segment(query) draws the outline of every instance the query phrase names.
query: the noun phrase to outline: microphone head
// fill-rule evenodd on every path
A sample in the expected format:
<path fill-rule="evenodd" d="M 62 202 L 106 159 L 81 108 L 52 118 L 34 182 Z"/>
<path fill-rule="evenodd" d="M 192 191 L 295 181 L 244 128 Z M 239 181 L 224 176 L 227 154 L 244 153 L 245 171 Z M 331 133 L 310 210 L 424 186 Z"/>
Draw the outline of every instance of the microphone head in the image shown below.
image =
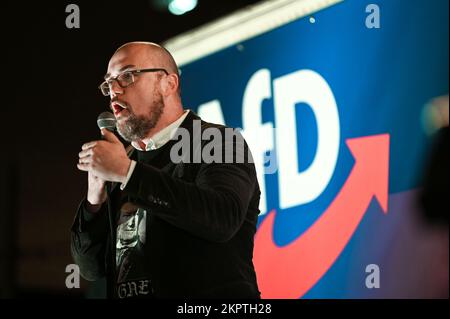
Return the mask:
<path fill-rule="evenodd" d="M 100 129 L 107 129 L 112 132 L 114 132 L 116 129 L 116 119 L 114 115 L 110 112 L 104 112 L 100 114 L 97 119 L 97 124 Z"/>

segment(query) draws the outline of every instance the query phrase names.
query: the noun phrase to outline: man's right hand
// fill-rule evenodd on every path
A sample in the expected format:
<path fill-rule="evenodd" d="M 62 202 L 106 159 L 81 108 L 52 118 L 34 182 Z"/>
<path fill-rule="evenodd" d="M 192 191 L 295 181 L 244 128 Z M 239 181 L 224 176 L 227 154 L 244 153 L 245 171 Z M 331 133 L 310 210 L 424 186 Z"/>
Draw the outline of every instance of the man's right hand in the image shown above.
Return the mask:
<path fill-rule="evenodd" d="M 102 204 L 106 201 L 107 193 L 105 187 L 105 181 L 94 175 L 90 172 L 88 172 L 88 183 L 87 208 L 89 212 L 93 213 L 98 212 L 101 208 Z"/>

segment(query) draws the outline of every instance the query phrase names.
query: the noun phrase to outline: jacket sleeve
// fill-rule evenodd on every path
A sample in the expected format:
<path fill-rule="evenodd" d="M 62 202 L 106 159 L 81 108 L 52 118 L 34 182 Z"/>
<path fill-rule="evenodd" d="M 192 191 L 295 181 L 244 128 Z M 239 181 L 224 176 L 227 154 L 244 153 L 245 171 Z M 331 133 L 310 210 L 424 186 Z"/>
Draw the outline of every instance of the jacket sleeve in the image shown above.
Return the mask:
<path fill-rule="evenodd" d="M 138 162 L 132 175 L 124 190 L 140 204 L 158 208 L 151 210 L 152 213 L 175 226 L 204 239 L 215 242 L 225 242 L 229 240 L 237 233 L 245 219 L 249 204 L 255 189 L 256 177 L 254 165 L 250 163 L 237 163 L 221 164 L 217 163 L 201 164 L 197 176 L 193 182 L 187 182 L 175 177 L 152 166 Z M 185 164 L 187 170 L 190 164 Z"/>
<path fill-rule="evenodd" d="M 86 210 L 86 198 L 80 204 L 71 229 L 71 250 L 72 256 L 75 262 L 80 268 L 81 275 L 87 280 L 94 281 L 99 279 L 105 276 L 105 256 L 108 227 L 107 206 L 104 204 L 99 212 L 94 214 L 90 213 Z"/>

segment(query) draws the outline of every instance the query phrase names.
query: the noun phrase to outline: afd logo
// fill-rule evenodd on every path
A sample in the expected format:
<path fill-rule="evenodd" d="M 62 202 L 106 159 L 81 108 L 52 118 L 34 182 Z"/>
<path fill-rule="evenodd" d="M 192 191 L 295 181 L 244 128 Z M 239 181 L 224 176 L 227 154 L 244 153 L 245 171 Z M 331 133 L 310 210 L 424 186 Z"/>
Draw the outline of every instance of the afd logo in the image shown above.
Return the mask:
<path fill-rule="evenodd" d="M 313 202 L 324 191 L 334 174 L 339 153 L 340 137 L 340 126 L 338 108 L 334 95 L 327 81 L 317 72 L 310 70 L 301 70 L 272 80 L 270 70 L 262 69 L 255 73 L 250 79 L 245 90 L 242 109 L 243 134 L 246 138 L 252 150 L 261 190 L 261 200 L 260 209 L 263 214 L 267 212 L 266 189 L 264 174 L 269 173 L 267 167 L 267 152 L 275 152 L 278 172 L 279 202 L 280 210 Z M 274 241 L 273 233 L 276 210 L 271 210 L 260 225 L 255 236 L 254 262 L 257 273 L 259 286 L 263 298 L 300 298 L 318 282 L 333 264 L 344 249 L 361 221 L 373 197 L 378 200 L 383 211 L 387 214 L 388 206 L 389 150 L 390 138 L 388 134 L 347 139 L 346 144 L 355 159 L 355 164 L 338 194 L 312 226 L 294 241 L 280 248 Z M 316 119 L 318 141 L 314 159 L 307 169 L 299 172 L 297 153 L 297 137 L 296 106 L 303 102 L 311 108 Z M 200 106 L 198 112 L 203 118 L 220 123 L 224 123 L 220 102 L 216 100 Z M 264 99 L 273 99 L 274 111 L 274 122 L 262 122 L 262 108 Z"/>

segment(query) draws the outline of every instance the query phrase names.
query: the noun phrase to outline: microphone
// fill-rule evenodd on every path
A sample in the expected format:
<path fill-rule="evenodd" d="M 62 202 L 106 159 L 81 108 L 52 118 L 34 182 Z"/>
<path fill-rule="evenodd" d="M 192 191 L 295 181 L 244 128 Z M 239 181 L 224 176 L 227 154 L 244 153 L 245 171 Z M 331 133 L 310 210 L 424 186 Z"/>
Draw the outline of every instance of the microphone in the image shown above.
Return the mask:
<path fill-rule="evenodd" d="M 97 124 L 100 130 L 103 129 L 107 129 L 112 132 L 114 132 L 116 129 L 116 119 L 114 115 L 110 112 L 104 112 L 100 114 L 97 119 Z"/>
<path fill-rule="evenodd" d="M 116 120 L 114 115 L 110 112 L 102 112 L 97 119 L 97 124 L 100 130 L 102 129 L 106 129 L 113 133 L 116 129 Z M 115 232 L 115 226 L 113 221 L 115 220 L 113 213 L 111 209 L 109 209 L 110 205 L 110 198 L 113 187 L 113 182 L 106 182 L 105 187 L 108 198 L 108 216 L 110 232 L 113 237 Z M 101 139 L 104 139 L 103 135 Z"/>

